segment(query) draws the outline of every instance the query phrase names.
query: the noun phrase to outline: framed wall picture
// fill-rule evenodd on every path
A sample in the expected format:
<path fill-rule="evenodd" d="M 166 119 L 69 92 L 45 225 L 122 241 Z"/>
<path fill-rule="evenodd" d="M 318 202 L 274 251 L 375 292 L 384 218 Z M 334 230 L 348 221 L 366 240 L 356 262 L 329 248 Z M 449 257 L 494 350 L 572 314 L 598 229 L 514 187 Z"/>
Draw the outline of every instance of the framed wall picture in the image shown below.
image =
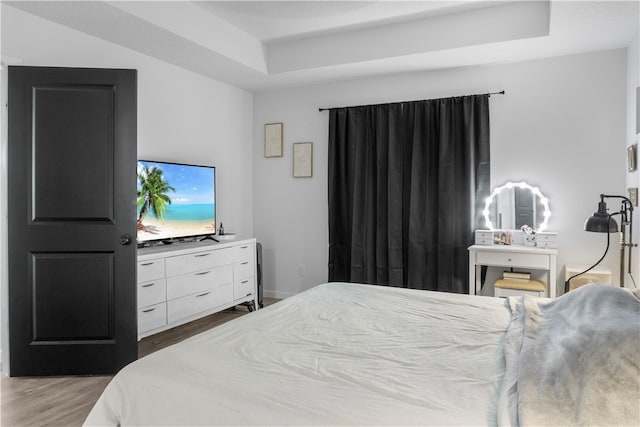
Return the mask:
<path fill-rule="evenodd" d="M 631 187 L 633 188 L 628 188 L 628 197 L 634 207 L 638 207 L 638 188 L 636 187 Z"/>
<path fill-rule="evenodd" d="M 265 124 L 264 133 L 264 155 L 266 158 L 275 157 L 283 157 L 283 123 L 269 123 Z"/>
<path fill-rule="evenodd" d="M 305 142 L 301 143 L 293 143 L 293 177 L 297 178 L 312 177 L 313 169 L 313 144 L 310 142 Z"/>
<path fill-rule="evenodd" d="M 635 144 L 628 147 L 627 156 L 628 172 L 631 172 L 636 171 L 637 167 L 637 144 Z"/>

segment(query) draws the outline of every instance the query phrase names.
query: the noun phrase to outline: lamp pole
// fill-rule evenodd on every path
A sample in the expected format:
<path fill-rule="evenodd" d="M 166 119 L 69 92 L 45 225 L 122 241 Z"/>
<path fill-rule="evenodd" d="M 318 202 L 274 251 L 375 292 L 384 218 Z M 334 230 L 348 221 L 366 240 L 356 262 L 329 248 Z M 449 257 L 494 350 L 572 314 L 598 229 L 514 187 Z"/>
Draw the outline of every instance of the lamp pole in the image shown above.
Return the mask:
<path fill-rule="evenodd" d="M 620 242 L 620 287 L 624 289 L 625 263 L 626 231 L 626 225 L 623 220 L 621 225 Z M 630 251 L 631 253 L 631 248 Z"/>
<path fill-rule="evenodd" d="M 632 233 L 633 205 L 628 197 L 622 196 L 601 194 L 601 200 L 605 198 L 617 198 L 622 199 L 620 210 L 617 214 L 621 215 L 620 256 L 620 287 L 624 287 L 625 275 L 625 248 L 629 246 L 628 263 L 628 272 L 631 273 L 632 253 L 632 248 L 639 245 L 632 243 Z M 627 242 L 627 225 L 629 228 L 629 242 Z"/>

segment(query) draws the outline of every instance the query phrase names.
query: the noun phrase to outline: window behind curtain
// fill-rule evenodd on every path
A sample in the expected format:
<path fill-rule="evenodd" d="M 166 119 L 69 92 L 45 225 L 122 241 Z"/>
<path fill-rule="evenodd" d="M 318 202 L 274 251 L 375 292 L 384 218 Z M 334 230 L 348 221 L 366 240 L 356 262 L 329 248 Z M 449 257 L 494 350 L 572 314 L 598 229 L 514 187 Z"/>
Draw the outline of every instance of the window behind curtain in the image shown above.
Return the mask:
<path fill-rule="evenodd" d="M 331 109 L 329 128 L 329 280 L 354 282 L 463 293 L 468 291 L 467 247 L 473 243 L 473 231 L 480 223 L 480 208 L 489 193 L 489 175 L 490 171 L 488 94 L 442 99 Z"/>

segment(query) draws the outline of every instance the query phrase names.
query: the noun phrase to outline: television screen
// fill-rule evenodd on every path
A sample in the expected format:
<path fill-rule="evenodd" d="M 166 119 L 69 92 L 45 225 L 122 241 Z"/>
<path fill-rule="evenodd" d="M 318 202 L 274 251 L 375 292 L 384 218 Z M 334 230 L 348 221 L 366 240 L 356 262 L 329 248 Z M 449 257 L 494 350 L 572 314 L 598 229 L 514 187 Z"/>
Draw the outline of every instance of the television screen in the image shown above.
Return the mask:
<path fill-rule="evenodd" d="M 179 239 L 196 236 L 213 235 L 216 231 L 215 182 L 215 167 L 142 160 L 137 162 L 137 241 L 141 243 L 150 241 Z"/>

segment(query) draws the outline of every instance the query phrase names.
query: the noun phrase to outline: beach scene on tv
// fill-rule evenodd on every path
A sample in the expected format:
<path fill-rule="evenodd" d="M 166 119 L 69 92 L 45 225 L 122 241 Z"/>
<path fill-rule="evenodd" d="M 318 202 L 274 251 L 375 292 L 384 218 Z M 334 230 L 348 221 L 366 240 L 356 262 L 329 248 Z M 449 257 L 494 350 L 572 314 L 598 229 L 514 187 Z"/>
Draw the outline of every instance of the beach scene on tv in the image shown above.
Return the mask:
<path fill-rule="evenodd" d="M 137 237 L 138 242 L 175 239 L 191 236 L 201 236 L 214 234 L 216 229 L 215 216 L 215 169 L 211 167 L 168 163 L 140 160 L 137 164 Z"/>

